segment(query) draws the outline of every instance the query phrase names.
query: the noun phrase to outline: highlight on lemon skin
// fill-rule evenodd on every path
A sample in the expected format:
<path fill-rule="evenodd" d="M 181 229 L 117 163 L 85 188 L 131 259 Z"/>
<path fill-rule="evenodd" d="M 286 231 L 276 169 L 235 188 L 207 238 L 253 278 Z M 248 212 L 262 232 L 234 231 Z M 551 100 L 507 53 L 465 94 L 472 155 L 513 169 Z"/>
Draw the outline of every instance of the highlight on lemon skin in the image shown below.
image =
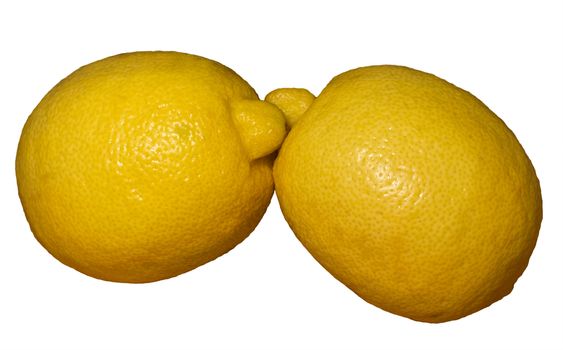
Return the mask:
<path fill-rule="evenodd" d="M 52 255 L 65 264 L 92 277 L 112 281 L 138 283 L 155 281 L 176 276 L 208 262 L 229 251 L 249 235 L 261 219 L 273 195 L 272 156 L 285 136 L 285 121 L 276 107 L 260 100 L 252 87 L 233 71 L 217 62 L 202 57 L 175 52 L 134 52 L 106 58 L 78 69 L 54 87 L 31 113 L 23 129 L 17 152 L 16 173 L 19 193 L 26 217 L 36 238 Z"/>
<path fill-rule="evenodd" d="M 296 236 L 321 265 L 364 300 L 384 310 L 419 321 L 435 323 L 455 320 L 481 310 L 509 294 L 528 263 L 537 239 L 542 218 L 542 202 L 539 182 L 531 162 L 513 133 L 493 112 L 471 94 L 433 75 L 405 67 L 393 66 L 372 66 L 352 70 L 335 76 L 289 131 L 273 167 L 276 192 L 283 214 Z"/>

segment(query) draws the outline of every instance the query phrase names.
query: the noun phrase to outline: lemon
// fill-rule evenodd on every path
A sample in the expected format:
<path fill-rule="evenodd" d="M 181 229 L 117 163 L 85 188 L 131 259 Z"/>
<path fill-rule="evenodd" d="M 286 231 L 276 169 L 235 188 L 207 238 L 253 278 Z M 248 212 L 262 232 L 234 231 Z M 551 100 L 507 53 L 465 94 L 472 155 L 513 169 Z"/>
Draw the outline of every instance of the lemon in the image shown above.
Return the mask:
<path fill-rule="evenodd" d="M 390 312 L 420 321 L 441 322 L 457 319 L 478 311 L 510 293 L 514 284 L 526 267 L 538 236 L 542 213 L 540 187 L 533 166 L 515 136 L 495 114 L 471 94 L 433 75 L 400 66 L 371 66 L 348 71 L 334 78 L 297 121 L 284 142 L 274 166 L 276 192 L 284 215 L 297 237 L 320 264 L 344 284 L 368 302 Z"/>
<path fill-rule="evenodd" d="M 272 154 L 280 145 L 285 135 L 285 122 L 281 111 L 271 104 L 259 100 L 252 87 L 233 71 L 218 63 L 201 57 L 174 52 L 137 52 L 114 56 L 86 65 L 65 78 L 50 91 L 33 111 L 24 127 L 17 152 L 16 171 L 20 198 L 32 231 L 41 244 L 55 257 L 68 266 L 99 279 L 123 282 L 148 282 L 168 278 L 193 269 L 227 252 L 249 235 L 264 214 L 273 193 Z"/>

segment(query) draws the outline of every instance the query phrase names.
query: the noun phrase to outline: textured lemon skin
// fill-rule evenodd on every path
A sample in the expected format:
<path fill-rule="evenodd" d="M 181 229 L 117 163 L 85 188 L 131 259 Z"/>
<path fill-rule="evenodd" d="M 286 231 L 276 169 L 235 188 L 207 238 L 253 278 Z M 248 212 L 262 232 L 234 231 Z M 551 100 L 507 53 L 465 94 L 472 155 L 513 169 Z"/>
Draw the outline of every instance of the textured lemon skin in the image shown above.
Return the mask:
<path fill-rule="evenodd" d="M 369 303 L 396 314 L 426 322 L 442 322 L 457 319 L 477 311 L 507 295 L 525 268 L 536 242 L 542 216 L 540 187 L 533 166 L 513 134 L 499 118 L 474 96 L 432 75 L 404 67 L 392 66 L 372 66 L 349 71 L 334 78 L 289 133 L 280 151 L 274 167 L 276 191 L 284 216 L 300 241 L 329 272 Z"/>
<path fill-rule="evenodd" d="M 148 282 L 171 277 L 190 270 L 227 252 L 249 235 L 264 214 L 273 193 L 272 156 L 253 159 L 242 143 L 246 136 L 238 133 L 230 113 L 232 104 L 241 100 L 258 101 L 256 93 L 241 77 L 223 65 L 201 57 L 173 52 L 137 52 L 110 57 L 82 67 L 63 80 L 48 93 L 31 114 L 22 132 L 16 159 L 16 171 L 19 193 L 27 219 L 35 236 L 50 253 L 62 262 L 86 274 L 100 279 L 123 282 Z"/>
<path fill-rule="evenodd" d="M 242 136 L 242 142 L 251 159 L 255 159 L 263 157 L 271 153 L 279 148 L 285 137 L 286 133 L 286 123 L 284 114 L 276 105 L 262 101 L 245 99 L 233 102 L 231 107 L 231 111 L 235 125 L 238 131 Z"/>
<path fill-rule="evenodd" d="M 281 88 L 270 92 L 265 96 L 265 100 L 277 106 L 282 111 L 287 123 L 287 125 L 290 129 L 296 123 L 314 101 L 315 97 L 312 93 L 305 89 L 299 88 Z"/>

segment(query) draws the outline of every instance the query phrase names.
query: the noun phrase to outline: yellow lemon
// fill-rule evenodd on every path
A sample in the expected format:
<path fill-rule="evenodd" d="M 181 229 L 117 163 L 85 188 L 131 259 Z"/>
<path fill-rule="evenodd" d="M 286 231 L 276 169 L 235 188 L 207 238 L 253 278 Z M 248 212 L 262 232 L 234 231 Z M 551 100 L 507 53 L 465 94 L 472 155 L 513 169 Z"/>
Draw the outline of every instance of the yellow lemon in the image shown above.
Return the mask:
<path fill-rule="evenodd" d="M 514 135 L 501 120 L 481 102 L 469 93 L 435 76 L 404 67 L 392 66 L 372 66 L 346 72 L 334 78 L 300 118 L 288 134 L 274 166 L 276 191 L 285 217 L 298 238 L 320 264 L 339 280 L 368 302 L 393 313 L 421 321 L 440 322 L 457 319 L 477 311 L 506 296 L 526 267 L 537 238 L 542 216 L 540 187 L 533 166 Z"/>
<path fill-rule="evenodd" d="M 43 99 L 31 114 L 22 132 L 17 155 L 16 170 L 20 197 L 32 231 L 44 247 L 60 261 L 88 275 L 101 279 L 124 282 L 147 282 L 168 278 L 193 269 L 227 252 L 244 239 L 255 227 L 266 210 L 273 192 L 271 168 L 273 157 L 269 155 L 279 147 L 285 135 L 284 117 L 277 107 L 259 100 L 252 87 L 233 71 L 218 63 L 201 57 L 173 52 L 137 52 L 110 57 L 82 67 L 57 84 Z"/>

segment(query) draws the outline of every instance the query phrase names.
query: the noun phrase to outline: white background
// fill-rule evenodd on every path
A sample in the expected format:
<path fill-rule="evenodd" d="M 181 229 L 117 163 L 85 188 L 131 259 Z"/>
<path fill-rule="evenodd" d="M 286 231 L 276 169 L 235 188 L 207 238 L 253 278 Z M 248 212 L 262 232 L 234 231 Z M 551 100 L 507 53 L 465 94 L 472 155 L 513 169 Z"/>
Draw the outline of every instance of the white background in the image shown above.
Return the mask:
<path fill-rule="evenodd" d="M 411 1 L 318 3 L 286 0 L 273 2 L 217 1 L 180 2 L 104 1 L 13 1 L 0 4 L 0 218 L 0 349 L 473 349 L 561 349 L 563 345 L 563 135 L 563 2 L 554 1 Z M 227 255 L 180 277 L 151 284 L 133 285 L 104 282 L 83 275 L 54 260 L 33 238 L 18 200 L 13 163 L 20 131 L 28 115 L 52 85 L 83 64 L 120 52 L 157 49 L 182 51 L 210 57 L 236 70 L 263 96 L 274 88 L 291 86 L 306 87 L 317 95 L 333 75 L 358 66 L 389 63 L 401 64 L 434 73 L 474 93 L 496 112 L 517 135 L 537 169 L 543 190 L 544 219 L 537 247 L 526 271 L 509 296 L 490 307 L 461 320 L 440 324 L 423 324 L 390 314 L 362 301 L 320 267 L 294 237 L 282 217 L 275 197 L 263 221 L 249 238 Z"/>

